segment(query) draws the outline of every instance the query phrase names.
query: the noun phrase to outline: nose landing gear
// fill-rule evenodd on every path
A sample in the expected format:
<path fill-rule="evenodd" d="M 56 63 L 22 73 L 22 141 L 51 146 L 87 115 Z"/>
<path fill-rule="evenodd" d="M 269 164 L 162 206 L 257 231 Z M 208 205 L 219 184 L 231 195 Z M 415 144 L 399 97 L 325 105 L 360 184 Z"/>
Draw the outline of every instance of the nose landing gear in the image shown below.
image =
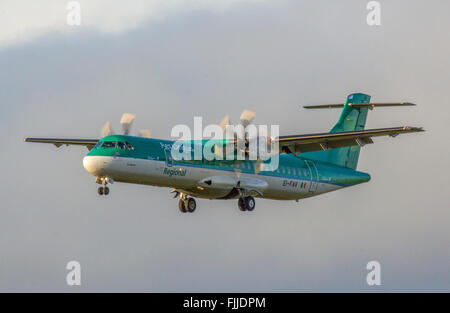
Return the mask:
<path fill-rule="evenodd" d="M 98 194 L 101 195 L 105 195 L 105 196 L 109 194 L 109 187 L 103 186 L 99 187 L 98 188 Z"/>
<path fill-rule="evenodd" d="M 107 196 L 109 193 L 109 187 L 107 187 L 108 182 L 112 183 L 112 180 L 108 178 L 97 178 L 96 181 L 98 184 L 102 184 L 104 186 L 98 187 L 98 191 L 97 189 L 99 195 L 103 195 Z"/>

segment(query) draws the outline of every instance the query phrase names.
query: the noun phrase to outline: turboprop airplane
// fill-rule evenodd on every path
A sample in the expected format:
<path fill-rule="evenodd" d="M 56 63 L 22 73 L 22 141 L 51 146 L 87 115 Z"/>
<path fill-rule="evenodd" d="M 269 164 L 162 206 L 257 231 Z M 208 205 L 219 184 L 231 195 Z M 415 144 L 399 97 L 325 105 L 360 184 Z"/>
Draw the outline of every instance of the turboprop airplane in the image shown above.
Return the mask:
<path fill-rule="evenodd" d="M 171 148 L 175 141 L 151 138 L 148 131 L 142 131 L 140 136 L 129 136 L 129 130 L 135 115 L 124 113 L 121 122 L 124 134 L 112 134 L 109 121 L 102 130 L 103 139 L 73 139 L 25 138 L 25 142 L 51 143 L 58 147 L 62 145 L 85 145 L 89 150 L 83 161 L 84 168 L 96 178 L 96 183 L 103 185 L 98 188 L 98 195 L 109 195 L 109 189 L 107 185 L 116 182 L 140 184 L 174 188 L 175 198 L 179 196 L 179 210 L 184 213 L 195 211 L 197 206 L 195 198 L 216 199 L 238 199 L 238 206 L 241 211 L 253 211 L 255 207 L 255 197 L 282 200 L 298 200 L 366 182 L 370 180 L 370 175 L 356 170 L 361 146 L 374 143 L 371 138 L 381 136 L 397 137 L 397 135 L 424 131 L 423 128 L 407 126 L 364 130 L 368 111 L 378 107 L 413 106 L 413 103 L 370 103 L 370 96 L 360 93 L 349 94 L 345 103 L 339 104 L 303 106 L 307 109 L 343 108 L 339 120 L 330 132 L 288 136 L 281 136 L 271 139 L 279 144 L 279 164 L 276 169 L 260 170 L 261 161 L 248 159 L 242 160 L 174 160 L 171 154 Z M 240 120 L 244 124 L 250 124 L 254 117 L 253 112 L 245 110 Z"/>

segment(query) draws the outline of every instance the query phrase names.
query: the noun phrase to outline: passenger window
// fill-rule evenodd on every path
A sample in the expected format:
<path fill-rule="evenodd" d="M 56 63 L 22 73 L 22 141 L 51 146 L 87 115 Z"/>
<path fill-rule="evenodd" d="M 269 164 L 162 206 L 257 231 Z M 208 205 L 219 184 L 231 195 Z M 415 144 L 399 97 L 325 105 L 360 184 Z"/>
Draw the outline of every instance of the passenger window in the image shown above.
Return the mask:
<path fill-rule="evenodd" d="M 126 142 L 126 144 L 129 150 L 134 150 L 133 144 L 132 146 L 129 142 Z"/>
<path fill-rule="evenodd" d="M 114 148 L 116 144 L 116 142 L 112 141 L 104 141 L 102 145 L 102 148 Z"/>
<path fill-rule="evenodd" d="M 117 144 L 117 147 L 120 149 L 126 149 L 126 147 L 125 143 L 119 141 Z"/>

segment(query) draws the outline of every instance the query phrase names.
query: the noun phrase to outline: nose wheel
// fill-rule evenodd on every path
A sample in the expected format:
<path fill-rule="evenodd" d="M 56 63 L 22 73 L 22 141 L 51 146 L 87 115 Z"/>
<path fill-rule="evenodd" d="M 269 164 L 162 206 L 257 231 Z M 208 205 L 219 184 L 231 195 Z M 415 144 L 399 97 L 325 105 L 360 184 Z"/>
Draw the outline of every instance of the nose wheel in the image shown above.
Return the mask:
<path fill-rule="evenodd" d="M 105 195 L 105 196 L 109 194 L 109 187 L 105 186 L 100 186 L 102 187 L 98 187 L 98 194 L 101 195 Z"/>
<path fill-rule="evenodd" d="M 239 198 L 238 202 L 238 206 L 241 211 L 252 211 L 255 209 L 256 203 L 254 198 L 250 196 L 246 196 L 248 197 L 243 197 Z"/>

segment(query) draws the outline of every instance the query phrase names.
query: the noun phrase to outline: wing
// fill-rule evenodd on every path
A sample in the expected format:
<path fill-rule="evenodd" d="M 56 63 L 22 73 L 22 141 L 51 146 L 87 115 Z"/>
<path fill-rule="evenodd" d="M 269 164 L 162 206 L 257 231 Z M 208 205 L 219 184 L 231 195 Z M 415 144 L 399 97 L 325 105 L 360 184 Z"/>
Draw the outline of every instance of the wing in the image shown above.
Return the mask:
<path fill-rule="evenodd" d="M 421 129 L 423 128 L 406 126 L 404 127 L 384 128 L 367 130 L 330 133 L 325 133 L 304 135 L 292 136 L 280 136 L 278 140 L 280 153 L 295 153 L 295 154 L 313 151 L 324 150 L 358 145 L 361 146 L 373 143 L 371 137 L 386 136 L 394 137 L 400 134 L 420 132 L 425 130 Z"/>
<path fill-rule="evenodd" d="M 63 145 L 77 145 L 86 146 L 88 150 L 91 150 L 96 144 L 99 140 L 100 139 L 66 139 L 46 138 L 25 138 L 24 140 L 25 142 L 46 143 L 54 144 L 57 148 Z"/>

